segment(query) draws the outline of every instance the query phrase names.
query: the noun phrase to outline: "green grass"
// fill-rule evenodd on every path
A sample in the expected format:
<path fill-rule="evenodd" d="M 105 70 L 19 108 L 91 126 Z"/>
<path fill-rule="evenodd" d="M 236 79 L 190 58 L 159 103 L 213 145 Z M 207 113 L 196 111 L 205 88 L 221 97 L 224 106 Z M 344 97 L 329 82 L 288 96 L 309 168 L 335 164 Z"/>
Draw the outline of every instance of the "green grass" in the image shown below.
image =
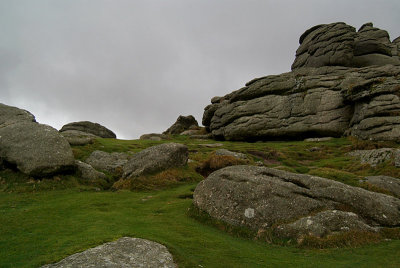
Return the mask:
<path fill-rule="evenodd" d="M 360 164 L 345 154 L 352 149 L 377 148 L 387 145 L 342 138 L 318 143 L 298 141 L 252 143 L 204 140 L 195 140 L 184 137 L 176 136 L 167 141 L 155 141 L 100 139 L 91 145 L 73 147 L 74 154 L 77 159 L 84 160 L 95 150 L 135 153 L 150 146 L 171 141 L 186 144 L 189 148 L 189 158 L 194 161 L 185 167 L 174 169 L 157 177 L 149 176 L 137 181 L 131 188 L 136 191 L 104 191 L 107 187 L 85 182 L 75 174 L 63 175 L 37 180 L 8 169 L 0 171 L 0 267 L 37 267 L 46 263 L 54 262 L 72 254 L 124 236 L 140 237 L 160 242 L 168 247 L 180 267 L 361 267 L 400 267 L 400 240 L 393 240 L 355 248 L 314 250 L 266 243 L 246 238 L 246 231 L 234 229 L 230 234 L 221 230 L 216 226 L 190 216 L 188 212 L 192 204 L 190 197 L 197 183 L 202 179 L 195 169 L 205 163 L 216 149 L 222 148 L 245 153 L 251 158 L 251 164 L 261 160 L 266 166 L 320 176 L 376 191 L 380 190 L 358 182 L 363 176 L 382 174 L 400 178 L 400 171 L 389 161 L 374 167 Z M 208 148 L 203 144 L 222 143 L 222 147 Z M 316 146 L 319 150 L 309 150 Z"/>
<path fill-rule="evenodd" d="M 310 250 L 272 245 L 230 235 L 212 226 L 203 224 L 188 216 L 187 212 L 191 205 L 191 199 L 183 199 L 179 197 L 190 193 L 196 184 L 190 184 L 163 191 L 141 192 L 82 192 L 70 190 L 20 194 L 0 193 L 0 250 L 0 267 L 37 267 L 46 263 L 57 261 L 69 255 L 123 236 L 141 237 L 159 242 L 168 247 L 180 267 L 333 267 L 395 267 L 400 265 L 400 241 L 393 241 L 357 248 L 318 250 Z"/>

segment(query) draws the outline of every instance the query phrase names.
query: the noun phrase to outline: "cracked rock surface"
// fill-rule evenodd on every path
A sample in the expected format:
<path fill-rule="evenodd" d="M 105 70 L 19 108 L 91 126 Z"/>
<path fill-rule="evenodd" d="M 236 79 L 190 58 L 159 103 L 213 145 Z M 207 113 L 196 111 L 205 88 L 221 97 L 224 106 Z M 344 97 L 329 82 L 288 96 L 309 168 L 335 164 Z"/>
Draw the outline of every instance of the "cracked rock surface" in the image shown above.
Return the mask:
<path fill-rule="evenodd" d="M 328 229 L 329 220 L 324 222 L 323 218 L 327 218 L 329 214 L 314 215 L 319 212 L 335 210 L 336 219 L 345 218 L 352 223 L 347 226 L 334 225 L 331 229 L 336 230 L 341 227 L 363 230 L 382 226 L 393 227 L 400 225 L 400 199 L 383 194 L 371 192 L 358 187 L 354 187 L 338 182 L 319 177 L 294 173 L 263 167 L 243 165 L 229 167 L 216 171 L 198 185 L 194 193 L 194 204 L 203 211 L 207 212 L 210 216 L 236 226 L 243 226 L 255 230 L 259 230 L 286 223 L 292 223 L 288 227 L 302 226 L 302 222 L 295 223 L 300 219 L 311 216 L 317 217 L 314 221 L 325 225 Z M 342 214 L 349 211 L 353 214 Z"/>

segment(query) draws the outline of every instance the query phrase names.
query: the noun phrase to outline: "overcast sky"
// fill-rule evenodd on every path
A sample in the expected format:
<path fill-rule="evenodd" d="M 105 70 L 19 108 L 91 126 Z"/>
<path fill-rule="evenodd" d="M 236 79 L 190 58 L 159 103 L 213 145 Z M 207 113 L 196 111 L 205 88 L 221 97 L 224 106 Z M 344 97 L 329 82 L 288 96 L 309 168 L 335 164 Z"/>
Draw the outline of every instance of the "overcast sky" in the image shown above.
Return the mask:
<path fill-rule="evenodd" d="M 358 29 L 365 22 L 373 22 L 374 26 L 387 30 L 392 40 L 400 35 L 400 0 L 394 0 L 350 0 L 315 1 L 253 0 L 230 1 L 224 0 L 161 0 L 157 1 L 113 0 L 0 0 L 0 102 L 28 110 L 36 116 L 37 121 L 50 125 L 58 129 L 68 122 L 87 120 L 100 123 L 114 131 L 121 139 L 134 139 L 145 133 L 165 131 L 180 115 L 194 115 L 200 124 L 204 107 L 209 104 L 212 97 L 224 95 L 242 87 L 246 82 L 256 77 L 290 71 L 300 35 L 307 29 L 318 24 L 343 21 Z"/>

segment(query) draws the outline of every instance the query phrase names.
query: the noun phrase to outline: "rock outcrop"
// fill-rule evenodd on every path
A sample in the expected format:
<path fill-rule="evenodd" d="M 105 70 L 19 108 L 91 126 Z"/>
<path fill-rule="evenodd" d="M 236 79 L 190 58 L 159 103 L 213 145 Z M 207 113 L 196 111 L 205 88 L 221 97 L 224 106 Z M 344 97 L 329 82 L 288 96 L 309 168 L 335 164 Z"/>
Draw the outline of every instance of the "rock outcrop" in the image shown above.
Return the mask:
<path fill-rule="evenodd" d="M 400 180 L 399 178 L 395 178 L 388 176 L 384 176 L 380 175 L 382 176 L 369 176 L 365 178 L 365 182 L 372 185 L 377 186 L 377 187 L 386 191 L 394 196 L 398 198 L 400 198 Z"/>
<path fill-rule="evenodd" d="M 134 154 L 130 160 L 124 165 L 123 170 L 123 177 L 128 179 L 148 174 L 156 173 L 173 167 L 177 167 L 186 165 L 188 160 L 188 150 L 187 146 L 181 144 L 173 143 L 167 143 L 159 145 L 153 146 L 143 150 L 138 153 Z"/>
<path fill-rule="evenodd" d="M 356 32 L 355 28 L 344 23 L 343 22 L 315 26 L 306 31 L 301 37 L 299 41 L 300 45 L 296 52 L 296 58 L 291 69 L 302 67 L 342 66 L 351 67 L 362 67 L 374 65 L 400 64 L 397 52 L 398 48 L 397 42 L 391 42 L 387 31 L 373 27 L 373 23 L 366 23 Z"/>
<path fill-rule="evenodd" d="M 150 133 L 148 134 L 144 134 L 140 136 L 140 140 L 149 140 L 156 141 L 167 140 L 169 139 L 168 135 L 164 134 L 154 133 Z"/>
<path fill-rule="evenodd" d="M 209 105 L 205 108 L 202 124 L 217 138 L 230 140 L 301 139 L 309 137 L 317 137 L 351 135 L 364 139 L 400 141 L 400 65 L 396 56 L 389 57 L 398 61 L 390 63 L 398 65 L 383 64 L 357 68 L 352 67 L 355 43 L 357 43 L 357 57 L 369 56 L 374 57 L 376 51 L 383 50 L 384 45 L 372 45 L 378 42 L 386 43 L 382 31 L 367 25 L 357 33 L 351 31 L 352 27 L 341 23 L 318 26 L 307 31 L 301 38 L 301 44 L 292 72 L 258 78 L 247 83 L 245 87 L 221 97 L 214 97 Z M 397 46 L 397 42 L 386 46 Z M 337 51 L 334 53 L 325 50 Z"/>
<path fill-rule="evenodd" d="M 111 153 L 95 150 L 97 151 L 92 152 L 90 156 L 84 161 L 90 165 L 97 170 L 104 171 L 117 176 L 121 176 L 123 172 L 123 167 L 128 161 L 131 156 L 125 153 L 119 153 L 115 152 Z"/>
<path fill-rule="evenodd" d="M 171 268 L 175 268 L 176 266 L 171 255 L 166 247 L 158 243 L 151 241 L 137 238 L 123 237 L 116 241 L 107 243 L 70 256 L 57 263 L 43 266 L 41 268 L 55 268 L 78 267 L 138 267 Z"/>
<path fill-rule="evenodd" d="M 0 105 L 0 159 L 6 163 L 14 166 L 22 172 L 29 175 L 38 177 L 50 175 L 72 169 L 74 168 L 74 157 L 70 146 L 66 139 L 60 135 L 58 131 L 47 125 L 40 124 L 35 121 L 34 116 L 27 111 L 1 104 Z"/>
<path fill-rule="evenodd" d="M 76 130 L 69 130 L 61 132 L 60 132 L 63 137 L 65 137 L 70 144 L 71 145 L 84 145 L 93 143 L 99 137 L 95 135 L 89 133 Z"/>
<path fill-rule="evenodd" d="M 388 227 L 395 227 L 400 225 L 400 199 L 380 193 L 376 193 L 323 178 L 308 175 L 296 174 L 284 171 L 263 167 L 247 166 L 243 165 L 224 168 L 213 173 L 196 187 L 194 194 L 194 204 L 200 209 L 207 212 L 210 216 L 236 226 L 243 226 L 255 230 L 264 230 L 272 227 L 281 226 L 285 233 L 289 233 L 304 225 L 310 227 L 312 222 L 320 224 L 329 223 L 329 227 L 322 233 L 317 230 L 322 229 L 315 224 L 314 234 L 326 235 L 330 232 L 341 230 L 345 231 L 353 229 L 362 230 L 383 226 Z M 328 219 L 334 219 L 338 224 L 332 222 Z M 341 212 L 331 212 L 336 210 Z"/>
<path fill-rule="evenodd" d="M 196 128 L 194 129 L 198 128 L 198 123 L 196 119 L 191 115 L 187 116 L 179 116 L 175 123 L 162 134 L 180 134 L 185 131 L 191 129 Z"/>
<path fill-rule="evenodd" d="M 104 138 L 116 138 L 116 137 L 115 133 L 100 124 L 87 121 L 81 121 L 79 122 L 74 122 L 64 125 L 60 130 L 60 132 L 63 132 L 73 130 L 92 134 L 99 137 Z"/>
<path fill-rule="evenodd" d="M 396 167 L 400 167 L 400 149 L 388 148 L 379 148 L 381 149 L 363 150 L 356 150 L 349 153 L 347 154 L 350 156 L 354 157 L 359 160 L 362 164 L 368 164 L 374 167 L 386 161 L 392 161 Z"/>
<path fill-rule="evenodd" d="M 81 178 L 91 181 L 106 180 L 107 178 L 105 174 L 96 170 L 90 165 L 86 163 L 76 160 L 75 163 L 76 166 L 79 174 Z"/>

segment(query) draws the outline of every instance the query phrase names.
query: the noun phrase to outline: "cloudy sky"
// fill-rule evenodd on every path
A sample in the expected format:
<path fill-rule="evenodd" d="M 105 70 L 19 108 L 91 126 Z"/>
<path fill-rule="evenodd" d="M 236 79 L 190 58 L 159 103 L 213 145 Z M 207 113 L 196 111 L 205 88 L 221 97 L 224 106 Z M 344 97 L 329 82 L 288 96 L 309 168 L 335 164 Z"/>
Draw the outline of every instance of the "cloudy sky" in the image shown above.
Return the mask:
<path fill-rule="evenodd" d="M 212 97 L 224 95 L 243 86 L 248 81 L 257 77 L 289 71 L 298 45 L 298 38 L 307 29 L 314 25 L 342 21 L 358 28 L 364 23 L 372 21 L 374 26 L 387 30 L 392 40 L 400 35 L 400 0 L 305 0 L 299 1 L 275 0 L 142 0 L 0 0 L 0 102 L 28 110 L 34 114 L 39 122 L 48 124 L 58 129 L 66 123 L 87 120 L 100 123 L 114 131 L 119 138 L 128 139 L 138 138 L 141 134 L 164 131 L 181 115 L 194 115 L 200 124 L 204 107 L 209 104 Z"/>

